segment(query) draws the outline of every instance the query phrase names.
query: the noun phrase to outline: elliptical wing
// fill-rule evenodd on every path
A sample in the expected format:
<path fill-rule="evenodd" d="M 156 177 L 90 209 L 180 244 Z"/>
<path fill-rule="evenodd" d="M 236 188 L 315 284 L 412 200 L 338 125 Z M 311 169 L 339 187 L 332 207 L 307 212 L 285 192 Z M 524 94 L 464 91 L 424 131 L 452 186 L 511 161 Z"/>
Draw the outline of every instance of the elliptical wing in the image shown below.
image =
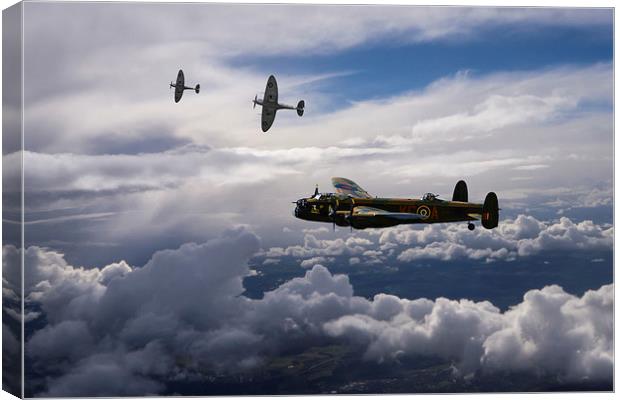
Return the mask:
<path fill-rule="evenodd" d="M 270 75 L 267 82 L 263 100 L 263 104 L 270 103 L 277 104 L 278 100 L 278 88 L 277 84 L 276 79 L 273 75 Z"/>
<path fill-rule="evenodd" d="M 275 108 L 267 107 L 263 105 L 261 117 L 261 127 L 263 132 L 267 132 L 272 125 L 275 119 L 276 111 L 277 111 Z"/>
<path fill-rule="evenodd" d="M 184 74 L 182 70 L 179 70 L 178 73 L 176 82 L 175 87 L 175 103 L 177 103 L 180 101 L 184 91 Z"/>

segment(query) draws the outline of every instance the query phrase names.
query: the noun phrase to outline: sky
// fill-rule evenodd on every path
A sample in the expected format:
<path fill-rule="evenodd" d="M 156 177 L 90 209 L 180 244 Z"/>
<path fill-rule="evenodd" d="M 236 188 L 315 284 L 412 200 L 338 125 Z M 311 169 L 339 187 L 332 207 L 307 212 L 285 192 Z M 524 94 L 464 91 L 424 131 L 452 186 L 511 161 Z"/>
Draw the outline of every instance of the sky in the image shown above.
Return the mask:
<path fill-rule="evenodd" d="M 382 362 L 422 351 L 453 361 L 462 377 L 474 371 L 530 371 L 535 367 L 570 381 L 610 381 L 613 364 L 612 308 L 613 194 L 613 15 L 609 9 L 364 6 L 26 3 L 24 10 L 25 237 L 27 250 L 26 293 L 32 331 L 25 347 L 32 366 L 32 394 L 49 396 L 166 393 L 164 381 L 181 368 L 173 361 L 181 352 L 192 351 L 196 364 L 181 372 L 189 375 L 200 367 L 228 372 L 253 369 L 307 338 L 353 341 L 363 348 L 364 361 Z M 501 205 L 499 228 L 469 232 L 464 224 L 398 227 L 355 232 L 294 219 L 292 202 L 318 189 L 329 193 L 331 176 L 347 176 L 375 196 L 416 197 L 431 191 L 449 199 L 456 181 L 466 179 L 471 200 L 482 200 L 487 192 L 496 191 Z M 268 75 L 276 75 L 282 103 L 307 102 L 304 117 L 282 110 L 268 133 L 260 132 L 260 114 L 250 101 L 263 92 Z M 444 283 L 399 289 L 393 283 L 413 273 L 446 275 Z M 188 91 L 177 105 L 168 86 L 182 67 L 188 85 L 201 84 L 200 95 Z M 265 281 L 266 292 L 249 296 L 247 279 L 281 272 L 288 267 L 291 279 Z M 503 297 L 489 286 L 475 292 L 473 278 L 459 286 L 465 269 L 476 271 L 481 281 L 512 287 Z M 18 152 L 4 155 L 5 174 L 17 176 Z M 386 285 L 363 286 L 363 277 L 376 273 Z M 103 374 L 118 380 L 118 386 L 96 386 Z M 4 260 L 14 256 L 15 248 L 4 246 Z M 564 329 L 546 329 L 547 320 Z"/>

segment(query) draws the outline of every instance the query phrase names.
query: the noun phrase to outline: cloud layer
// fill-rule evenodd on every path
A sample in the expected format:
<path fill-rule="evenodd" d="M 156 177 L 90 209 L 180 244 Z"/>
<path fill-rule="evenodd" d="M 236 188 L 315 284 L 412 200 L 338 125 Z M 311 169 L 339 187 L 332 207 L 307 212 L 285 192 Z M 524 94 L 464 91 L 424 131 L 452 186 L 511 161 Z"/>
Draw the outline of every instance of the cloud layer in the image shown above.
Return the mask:
<path fill-rule="evenodd" d="M 286 257 L 295 258 L 303 268 L 319 263 L 327 265 L 334 262 L 336 257 L 348 258 L 351 265 L 363 264 L 368 265 L 380 264 L 409 263 L 424 260 L 454 261 L 464 259 L 485 262 L 512 261 L 519 257 L 527 257 L 545 252 L 562 251 L 581 251 L 586 252 L 612 250 L 614 228 L 610 226 L 601 226 L 587 220 L 576 223 L 565 217 L 552 221 L 541 221 L 533 217 L 520 214 L 518 218 L 503 220 L 496 230 L 478 229 L 470 233 L 465 224 L 439 224 L 420 226 L 403 225 L 391 228 L 363 231 L 347 238 L 320 238 L 327 235 L 329 230 L 304 233 L 304 243 L 285 247 L 273 247 L 261 252 L 260 256 L 270 260 Z"/>
<path fill-rule="evenodd" d="M 32 246 L 26 250 L 26 286 L 27 308 L 40 310 L 48 323 L 28 338 L 26 353 L 41 394 L 54 396 L 135 395 L 166 392 L 163 382 L 200 375 L 199 370 L 226 373 L 250 371 L 286 350 L 305 346 L 318 340 L 353 343 L 363 349 L 364 359 L 373 362 L 390 362 L 406 355 L 435 355 L 455 363 L 459 374 L 519 371 L 553 375 L 572 382 L 610 381 L 613 367 L 612 323 L 613 285 L 607 285 L 576 298 L 555 285 L 527 292 L 522 302 L 503 313 L 490 303 L 440 298 L 408 300 L 381 293 L 370 300 L 355 295 L 346 275 L 332 275 L 324 266 L 314 265 L 303 277 L 290 280 L 256 300 L 243 296 L 242 278 L 250 273 L 247 261 L 259 248 L 259 238 L 244 229 L 236 229 L 203 244 L 186 244 L 175 250 L 156 252 L 145 266 L 138 268 L 120 262 L 101 268 L 86 269 L 69 265 L 60 253 Z M 9 257 L 17 251 L 6 245 L 4 251 Z M 51 377 L 42 383 L 36 379 L 39 374 Z"/>
<path fill-rule="evenodd" d="M 253 225 L 266 240 L 280 240 L 267 227 L 300 226 L 290 215 L 290 202 L 310 193 L 317 182 L 323 192 L 332 175 L 348 176 L 374 195 L 412 197 L 428 191 L 449 194 L 456 180 L 467 178 L 472 199 L 482 199 L 489 190 L 497 192 L 504 210 L 540 207 L 562 213 L 572 207 L 607 207 L 611 202 L 611 103 L 611 65 L 603 64 L 580 67 L 564 67 L 540 71 L 501 73 L 478 77 L 462 73 L 434 82 L 422 91 L 400 94 L 390 98 L 354 103 L 345 108 L 294 121 L 282 118 L 280 135 L 256 136 L 256 116 L 240 112 L 242 104 L 220 107 L 214 120 L 204 110 L 217 110 L 202 101 L 222 103 L 229 96 L 243 100 L 249 82 L 243 78 L 249 72 L 226 69 L 226 75 L 241 77 L 222 85 L 221 91 L 187 104 L 188 110 L 170 115 L 169 99 L 159 99 L 157 105 L 120 98 L 124 112 L 106 117 L 88 114 L 106 101 L 99 90 L 91 102 L 78 98 L 74 107 L 69 107 L 65 96 L 55 97 L 32 104 L 29 114 L 30 127 L 45 126 L 46 136 L 29 130 L 26 160 L 27 220 L 49 224 L 66 222 L 66 218 L 83 218 L 83 226 L 93 223 L 80 237 L 96 242 L 119 243 L 152 234 L 154 226 L 190 240 L 204 240 L 199 232 L 214 234 L 223 230 L 222 220 Z M 7 179 L 20 173 L 12 170 L 17 153 L 6 156 Z M 36 141 L 53 136 L 52 148 Z M 189 126 L 206 118 L 208 125 Z M 56 238 L 69 243 L 78 238 Z M 71 232 L 71 227 L 54 231 Z M 104 237 L 90 237 L 93 231 Z"/>

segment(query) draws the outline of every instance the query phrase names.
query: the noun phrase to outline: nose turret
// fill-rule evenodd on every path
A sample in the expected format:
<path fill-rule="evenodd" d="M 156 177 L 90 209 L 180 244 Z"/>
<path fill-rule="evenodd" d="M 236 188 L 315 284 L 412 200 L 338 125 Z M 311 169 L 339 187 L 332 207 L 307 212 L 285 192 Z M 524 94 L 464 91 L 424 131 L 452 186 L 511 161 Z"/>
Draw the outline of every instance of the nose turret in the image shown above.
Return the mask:
<path fill-rule="evenodd" d="M 300 199 L 295 202 L 296 206 L 294 212 L 294 216 L 298 218 L 304 219 L 310 212 L 310 205 L 308 201 L 312 198 L 303 198 L 301 199 Z"/>

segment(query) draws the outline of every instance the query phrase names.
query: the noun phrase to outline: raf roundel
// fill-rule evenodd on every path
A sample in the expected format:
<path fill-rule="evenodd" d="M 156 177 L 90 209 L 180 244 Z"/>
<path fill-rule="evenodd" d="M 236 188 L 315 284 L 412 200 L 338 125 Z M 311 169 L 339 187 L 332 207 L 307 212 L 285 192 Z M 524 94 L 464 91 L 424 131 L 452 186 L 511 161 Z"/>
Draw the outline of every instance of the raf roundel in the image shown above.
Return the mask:
<path fill-rule="evenodd" d="M 424 219 L 427 219 L 430 215 L 430 210 L 428 206 L 424 205 L 421 206 L 417 208 L 417 214 L 421 215 Z"/>

